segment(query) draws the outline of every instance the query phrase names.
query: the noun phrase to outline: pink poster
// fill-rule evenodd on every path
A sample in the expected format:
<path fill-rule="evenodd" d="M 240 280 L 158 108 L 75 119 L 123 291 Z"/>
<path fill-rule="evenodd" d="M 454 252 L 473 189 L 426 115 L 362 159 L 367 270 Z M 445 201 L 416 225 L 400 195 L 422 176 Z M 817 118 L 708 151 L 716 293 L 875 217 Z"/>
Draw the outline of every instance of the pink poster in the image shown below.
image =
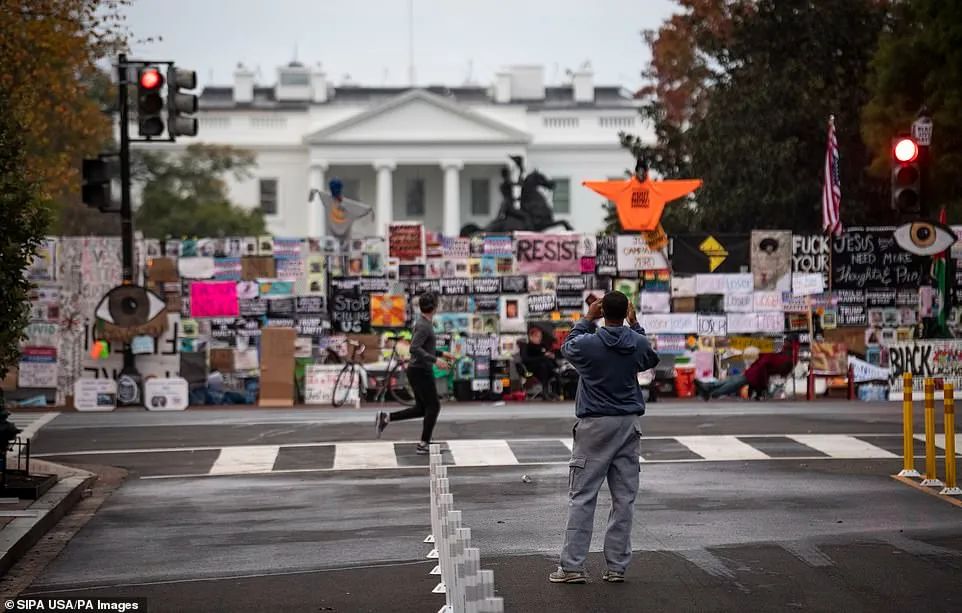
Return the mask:
<path fill-rule="evenodd" d="M 570 234 L 546 234 L 531 232 L 516 232 L 515 237 L 515 251 L 518 268 L 518 272 L 523 274 L 548 272 L 580 274 L 581 270 L 581 258 L 579 252 L 580 235 Z"/>
<path fill-rule="evenodd" d="M 237 317 L 239 313 L 237 291 L 237 285 L 235 281 L 205 281 L 201 282 L 192 282 L 190 290 L 190 303 L 191 317 L 195 318 L 216 317 Z"/>

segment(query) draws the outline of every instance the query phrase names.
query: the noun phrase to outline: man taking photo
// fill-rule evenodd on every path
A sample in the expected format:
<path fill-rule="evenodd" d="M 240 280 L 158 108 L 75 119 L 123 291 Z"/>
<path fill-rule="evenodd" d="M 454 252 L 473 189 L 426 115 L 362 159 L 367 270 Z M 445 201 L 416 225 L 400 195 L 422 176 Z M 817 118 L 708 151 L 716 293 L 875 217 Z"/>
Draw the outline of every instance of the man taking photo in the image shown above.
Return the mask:
<path fill-rule="evenodd" d="M 636 420 L 646 410 L 637 374 L 655 367 L 659 361 L 637 320 L 633 306 L 622 292 L 612 291 L 590 305 L 586 316 L 573 327 L 561 350 L 580 375 L 576 398 L 576 423 L 573 430 L 572 456 L 569 465 L 569 510 L 566 532 L 558 570 L 548 575 L 551 583 L 587 583 L 585 560 L 590 546 L 597 496 L 603 482 L 607 480 L 613 504 L 604 541 L 604 552 L 607 568 L 603 575 L 604 582 L 621 583 L 631 558 L 630 538 L 635 500 L 639 485 L 639 439 L 641 432 Z M 599 328 L 594 321 L 604 317 L 604 326 Z M 627 317 L 629 328 L 624 325 Z"/>

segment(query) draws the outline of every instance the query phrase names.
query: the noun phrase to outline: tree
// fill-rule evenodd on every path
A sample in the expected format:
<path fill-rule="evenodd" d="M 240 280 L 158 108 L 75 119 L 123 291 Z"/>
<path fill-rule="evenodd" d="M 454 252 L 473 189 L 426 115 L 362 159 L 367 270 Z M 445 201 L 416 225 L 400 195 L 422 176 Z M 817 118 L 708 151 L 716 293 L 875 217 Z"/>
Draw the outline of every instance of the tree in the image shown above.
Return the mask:
<path fill-rule="evenodd" d="M 690 103 L 660 96 L 648 101 L 641 112 L 655 126 L 655 143 L 649 145 L 625 134 L 623 145 L 640 148 L 656 171 L 668 176 L 685 176 L 704 179 L 704 186 L 694 194 L 697 208 L 671 207 L 665 225 L 738 232 L 758 227 L 779 227 L 802 231 L 820 230 L 819 196 L 829 114 L 835 114 L 842 160 L 843 216 L 847 224 L 863 219 L 880 205 L 876 186 L 864 173 L 868 155 L 859 135 L 859 111 L 867 99 L 866 83 L 868 63 L 885 19 L 887 3 L 875 0 L 824 0 L 815 4 L 807 0 L 711 2 L 707 0 L 685 0 L 680 3 L 689 10 L 687 21 L 673 18 L 652 40 L 653 62 L 649 70 L 668 85 L 687 83 L 694 96 Z M 698 9 L 713 16 L 712 26 L 697 26 Z M 669 34 L 674 46 L 655 45 Z M 695 49 L 689 55 L 684 52 L 685 41 Z"/>
<path fill-rule="evenodd" d="M 22 126 L 11 113 L 0 112 L 0 211 L 4 213 L 0 217 L 0 284 L 4 288 L 0 293 L 0 380 L 5 377 L 9 369 L 19 358 L 19 345 L 29 318 L 28 297 L 31 285 L 24 274 L 46 232 L 49 216 L 42 199 L 39 184 L 23 173 L 26 155 Z M 0 108 L 9 108 L 10 95 L 0 85 Z"/>
<path fill-rule="evenodd" d="M 80 159 L 98 154 L 111 135 L 110 119 L 89 91 L 91 84 L 101 72 L 96 63 L 127 43 L 120 10 L 129 0 L 0 0 L 0 84 L 9 94 L 8 104 L 2 112 L 14 115 L 24 134 L 25 151 L 23 172 L 41 189 L 40 196 L 47 200 L 57 199 L 65 194 L 78 192 Z"/>
<path fill-rule="evenodd" d="M 252 152 L 228 146 L 194 144 L 187 147 L 182 155 L 170 154 L 154 151 L 140 151 L 134 165 L 134 174 L 137 181 L 143 183 L 142 202 L 135 212 L 135 228 L 143 231 L 145 236 L 155 238 L 190 236 L 204 237 L 257 235 L 266 232 L 263 216 L 259 210 L 245 210 L 230 204 L 224 177 L 230 173 L 238 180 L 248 179 L 255 159 Z"/>
<path fill-rule="evenodd" d="M 962 3 L 933 0 L 916 0 L 896 5 L 889 26 L 880 38 L 878 48 L 872 60 L 869 87 L 871 97 L 862 114 L 862 134 L 873 155 L 872 173 L 888 182 L 891 138 L 908 129 L 921 107 L 926 105 L 932 114 L 933 126 L 931 179 L 923 196 L 929 204 L 929 211 L 933 218 L 943 204 L 957 215 L 962 214 L 962 44 Z"/>

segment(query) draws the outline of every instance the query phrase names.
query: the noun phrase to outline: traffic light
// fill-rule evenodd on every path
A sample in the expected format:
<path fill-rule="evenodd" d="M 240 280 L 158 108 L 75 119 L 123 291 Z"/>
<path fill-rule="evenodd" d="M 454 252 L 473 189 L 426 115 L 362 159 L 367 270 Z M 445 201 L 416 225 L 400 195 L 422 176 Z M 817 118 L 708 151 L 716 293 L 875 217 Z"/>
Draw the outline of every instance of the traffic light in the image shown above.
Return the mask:
<path fill-rule="evenodd" d="M 196 118 L 191 116 L 198 111 L 198 97 L 194 94 L 180 90 L 195 90 L 197 82 L 195 71 L 175 68 L 172 64 L 167 73 L 168 93 L 168 124 L 170 137 L 183 136 L 196 136 L 198 129 L 198 122 Z"/>
<path fill-rule="evenodd" d="M 162 117 L 162 113 L 164 106 L 164 100 L 161 93 L 164 83 L 164 77 L 156 67 L 145 67 L 140 69 L 138 76 L 138 115 L 139 135 L 149 137 L 159 136 L 164 133 L 165 123 Z"/>
<path fill-rule="evenodd" d="M 82 190 L 82 202 L 88 206 L 98 209 L 103 212 L 109 211 L 112 204 L 110 184 L 111 180 L 108 162 L 101 158 L 94 159 L 84 159 L 82 165 L 82 175 L 83 179 Z"/>
<path fill-rule="evenodd" d="M 892 190 L 892 209 L 901 214 L 921 215 L 921 174 L 919 162 L 919 147 L 915 140 L 907 136 L 900 136 L 892 140 L 891 182 Z"/>

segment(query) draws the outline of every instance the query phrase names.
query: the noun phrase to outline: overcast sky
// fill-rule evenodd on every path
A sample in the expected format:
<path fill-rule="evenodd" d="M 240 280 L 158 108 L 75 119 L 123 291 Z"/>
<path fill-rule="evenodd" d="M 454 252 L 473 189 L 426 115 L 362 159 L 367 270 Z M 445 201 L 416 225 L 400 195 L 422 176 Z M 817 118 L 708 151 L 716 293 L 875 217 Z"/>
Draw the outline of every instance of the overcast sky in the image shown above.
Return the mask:
<path fill-rule="evenodd" d="M 201 84 L 229 85 L 238 61 L 259 70 L 259 84 L 274 84 L 277 66 L 296 58 L 306 64 L 322 63 L 329 78 L 339 85 L 347 74 L 358 85 L 408 84 L 409 0 L 135 0 L 126 11 L 133 40 L 161 36 L 162 42 L 132 45 L 133 58 L 173 60 L 183 67 L 195 69 Z M 598 84 L 637 87 L 649 55 L 640 33 L 644 29 L 657 28 L 677 7 L 672 0 L 413 0 L 414 59 L 417 84 L 461 85 L 469 78 L 487 86 L 502 66 L 512 64 L 543 64 L 547 85 L 565 81 L 565 71 L 590 61 Z"/>

